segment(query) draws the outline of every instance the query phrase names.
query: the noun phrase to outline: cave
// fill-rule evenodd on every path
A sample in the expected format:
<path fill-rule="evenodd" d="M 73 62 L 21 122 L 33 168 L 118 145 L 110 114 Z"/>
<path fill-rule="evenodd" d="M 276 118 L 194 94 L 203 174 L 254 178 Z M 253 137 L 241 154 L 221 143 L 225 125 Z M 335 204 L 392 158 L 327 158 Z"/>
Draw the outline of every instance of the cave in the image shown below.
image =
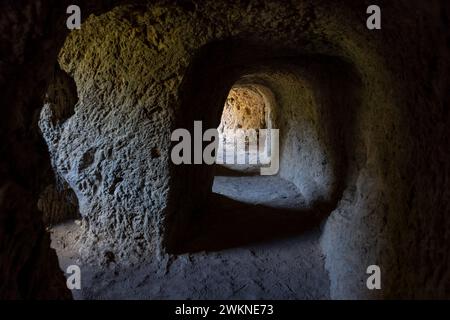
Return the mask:
<path fill-rule="evenodd" d="M 450 38 L 448 30 L 449 5 L 443 0 L 428 4 L 418 1 L 378 1 L 383 12 L 382 29 L 369 30 L 365 22 L 368 3 L 299 0 L 288 2 L 272 0 L 224 1 L 79 1 L 83 19 L 80 29 L 67 30 L 66 1 L 51 5 L 41 0 L 0 4 L 0 12 L 8 12 L 2 25 L 0 84 L 2 93 L 0 187 L 0 298 L 5 299 L 443 299 L 450 298 L 449 211 L 449 128 L 448 97 Z M 172 154 L 177 142 L 170 138 L 177 129 L 192 137 L 189 162 L 173 162 Z M 382 269 L 382 287 L 374 290 L 367 287 L 368 267 L 375 265 Z M 80 266 L 83 287 L 69 289 L 66 282 L 70 265 Z M 195 158 L 213 145 L 214 163 L 197 163 Z M 199 122 L 203 130 L 214 129 L 209 137 L 197 132 Z"/>

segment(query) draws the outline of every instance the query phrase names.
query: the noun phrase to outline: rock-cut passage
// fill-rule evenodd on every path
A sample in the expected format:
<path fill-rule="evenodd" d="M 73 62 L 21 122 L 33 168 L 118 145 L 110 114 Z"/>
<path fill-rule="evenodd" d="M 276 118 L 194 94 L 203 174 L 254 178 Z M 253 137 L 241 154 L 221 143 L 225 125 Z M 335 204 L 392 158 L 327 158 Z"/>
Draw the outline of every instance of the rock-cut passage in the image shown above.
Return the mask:
<path fill-rule="evenodd" d="M 197 239 L 198 243 L 193 243 L 191 248 L 193 252 L 177 256 L 166 271 L 160 269 L 158 264 L 146 262 L 133 266 L 123 267 L 110 260 L 100 266 L 82 265 L 84 287 L 80 290 L 73 290 L 75 299 L 116 299 L 120 298 L 137 299 L 264 299 L 269 297 L 275 299 L 329 299 L 329 284 L 328 275 L 324 268 L 324 258 L 319 245 L 320 231 L 318 227 L 313 227 L 299 234 L 288 227 L 296 224 L 291 217 L 291 211 L 302 205 L 303 197 L 292 183 L 277 177 L 243 176 L 238 171 L 235 176 L 216 176 L 213 188 L 214 193 L 211 206 L 215 208 L 213 217 L 208 217 L 208 230 L 203 230 L 205 239 L 221 239 L 211 244 L 210 251 L 195 252 L 195 245 L 205 248 L 202 238 Z M 58 252 L 61 268 L 65 268 L 75 262 L 80 263 L 77 242 L 81 228 L 72 222 L 56 226 L 52 231 L 52 245 Z M 291 236 L 252 244 L 247 242 L 246 236 L 254 239 L 272 231 L 258 229 L 258 221 L 269 220 L 271 227 L 293 232 Z"/>

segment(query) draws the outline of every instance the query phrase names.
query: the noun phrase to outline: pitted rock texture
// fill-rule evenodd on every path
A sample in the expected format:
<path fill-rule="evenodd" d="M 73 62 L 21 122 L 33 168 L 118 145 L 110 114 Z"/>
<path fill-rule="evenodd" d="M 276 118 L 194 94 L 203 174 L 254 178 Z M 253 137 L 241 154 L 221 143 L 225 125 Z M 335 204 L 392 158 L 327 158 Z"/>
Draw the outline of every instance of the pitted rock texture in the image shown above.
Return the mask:
<path fill-rule="evenodd" d="M 298 174 L 307 163 L 317 164 L 309 183 L 318 192 L 311 192 L 311 199 L 323 198 L 327 215 L 321 239 L 332 298 L 440 298 L 449 296 L 450 224 L 449 178 L 450 172 L 448 127 L 449 40 L 448 19 L 450 13 L 447 1 L 378 1 L 383 10 L 382 30 L 368 31 L 365 24 L 367 1 L 221 1 L 200 2 L 168 1 L 111 8 L 124 2 L 104 1 L 85 3 L 84 19 L 95 9 L 98 15 L 89 17 L 81 29 L 70 34 L 60 54 L 59 64 L 77 83 L 78 98 L 73 115 L 64 122 L 57 146 L 65 146 L 54 162 L 58 173 L 76 194 L 84 221 L 86 242 L 113 253 L 119 262 L 146 252 L 150 258 L 170 262 L 168 252 L 195 233 L 195 222 L 202 214 L 202 205 L 210 193 L 214 174 L 210 167 L 172 166 L 169 160 L 171 128 L 185 127 L 192 131 L 193 120 L 204 120 L 204 127 L 218 127 L 226 96 L 233 85 L 251 75 L 274 92 L 279 105 L 275 123 L 282 130 L 281 176 L 301 186 L 302 174 Z M 1 295 L 8 298 L 33 297 L 68 297 L 62 274 L 58 273 L 55 254 L 51 249 L 37 205 L 39 195 L 48 184 L 51 161 L 38 131 L 37 115 L 52 76 L 58 52 L 67 33 L 64 23 L 68 2 L 58 1 L 52 5 L 39 1 L 1 3 L 0 35 L 2 44 L 0 71 L 1 100 L 0 225 L 0 271 Z M 383 271 L 383 290 L 369 292 L 365 286 L 367 265 L 379 264 Z M 300 69 L 285 86 L 263 81 L 268 74 L 265 70 L 277 68 Z M 315 153 L 304 153 L 295 139 L 323 144 Z M 303 83 L 306 89 L 297 93 L 304 106 L 291 104 L 293 94 Z M 307 68 L 310 64 L 318 66 L 319 73 Z"/>

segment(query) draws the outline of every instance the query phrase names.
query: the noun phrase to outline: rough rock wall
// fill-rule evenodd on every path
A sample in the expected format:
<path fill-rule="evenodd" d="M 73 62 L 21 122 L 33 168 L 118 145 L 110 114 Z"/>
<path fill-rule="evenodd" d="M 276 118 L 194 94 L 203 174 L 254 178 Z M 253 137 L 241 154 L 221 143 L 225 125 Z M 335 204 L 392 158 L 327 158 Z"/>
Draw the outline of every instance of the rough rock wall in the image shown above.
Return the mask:
<path fill-rule="evenodd" d="M 54 179 L 47 147 L 42 139 L 38 126 L 39 111 L 43 104 L 44 94 L 52 76 L 58 52 L 68 31 L 65 27 L 66 8 L 72 1 L 1 1 L 0 9 L 0 103 L 2 107 L 0 111 L 0 275 L 0 297 L 7 299 L 69 299 L 71 295 L 65 284 L 65 279 L 59 268 L 56 254 L 50 247 L 50 240 L 43 223 L 42 214 L 37 207 L 38 197 L 46 186 Z M 111 2 L 107 1 L 90 2 L 77 1 L 85 9 L 85 14 L 95 11 L 109 10 Z"/>
<path fill-rule="evenodd" d="M 443 70 L 448 68 L 448 46 L 444 48 L 449 35 L 443 29 L 447 22 L 448 8 L 444 3 L 434 3 L 426 6 L 416 3 L 381 3 L 385 13 L 383 31 L 377 34 L 367 33 L 363 26 L 351 29 L 350 25 L 346 25 L 337 33 L 345 37 L 339 41 L 360 74 L 362 85 L 360 111 L 357 115 L 357 128 L 361 133 L 366 160 L 353 183 L 349 183 L 339 204 L 326 223 L 323 236 L 323 247 L 327 256 L 326 265 L 330 274 L 332 298 L 346 297 L 357 298 L 368 294 L 363 278 L 359 285 L 351 286 L 368 265 L 377 264 L 382 268 L 384 290 L 369 292 L 370 297 L 443 297 L 449 295 L 448 278 L 448 256 L 439 255 L 441 242 L 436 239 L 448 239 L 448 232 L 441 232 L 434 223 L 425 222 L 426 218 L 448 225 L 444 212 L 448 211 L 448 202 L 443 193 L 432 195 L 432 189 L 423 189 L 422 178 L 434 175 L 424 167 L 432 163 L 439 163 L 442 156 L 437 153 L 431 154 L 422 143 L 426 140 L 431 148 L 441 148 L 449 143 L 435 137 L 442 128 L 442 123 L 448 123 L 448 115 L 442 109 L 446 103 L 440 92 L 447 77 L 431 66 L 436 63 Z M 427 209 L 421 210 L 416 202 L 427 203 Z M 445 190 L 446 179 L 435 182 Z M 438 121 L 433 117 L 434 111 L 444 117 Z M 419 41 L 405 35 L 420 34 Z M 421 24 L 411 18 L 421 15 Z M 436 54 L 424 48 L 439 48 Z M 442 168 L 441 174 L 448 176 L 448 169 Z M 432 125 L 425 130 L 424 121 Z M 431 86 L 428 79 L 436 79 Z M 429 70 L 421 74 L 420 69 Z M 413 190 L 420 190 L 420 195 Z M 416 134 L 422 137 L 418 140 Z"/>
<path fill-rule="evenodd" d="M 64 221 L 68 219 L 73 219 L 79 217 L 78 200 L 76 196 L 65 180 L 58 173 L 56 162 L 59 152 L 57 147 L 64 147 L 59 144 L 67 119 L 73 115 L 75 105 L 78 99 L 77 96 L 76 86 L 72 78 L 56 67 L 46 94 L 43 108 L 42 108 L 38 125 L 48 147 L 53 169 L 56 174 L 56 182 L 49 184 L 41 194 L 38 203 L 38 209 L 43 212 L 43 218 L 46 225 L 53 225 Z"/>
<path fill-rule="evenodd" d="M 179 114 L 168 127 L 188 126 L 196 119 L 205 121 L 205 126 L 217 127 L 226 94 L 248 66 L 259 69 L 253 61 L 314 54 L 334 56 L 352 65 L 361 79 L 360 104 L 355 121 L 355 134 L 362 141 L 346 156 L 352 158 L 357 151 L 363 155 L 354 161 L 341 201 L 325 223 L 322 243 L 331 282 L 332 298 L 401 297 L 443 297 L 449 294 L 449 223 L 449 146 L 448 134 L 449 120 L 447 91 L 449 64 L 448 6 L 445 0 L 426 3 L 419 1 L 378 1 L 383 10 L 383 27 L 381 31 L 368 31 L 365 26 L 365 12 L 369 2 L 296 1 L 291 3 L 254 0 L 243 4 L 221 1 L 210 1 L 200 4 L 185 1 L 176 6 L 169 4 L 120 8 L 89 22 L 97 26 L 78 36 L 75 31 L 69 39 L 89 38 L 73 50 L 80 55 L 60 59 L 60 64 L 83 86 L 76 109 L 89 121 L 73 121 L 73 128 L 103 130 L 91 124 L 103 123 L 108 115 L 124 130 L 113 142 L 127 144 L 130 118 L 143 125 L 139 113 L 149 107 L 149 123 L 160 113 Z M 8 297 L 67 297 L 61 273 L 56 277 L 57 264 L 35 204 L 42 188 L 39 176 L 51 167 L 38 134 L 30 129 L 37 118 L 35 110 L 43 105 L 41 97 L 47 86 L 61 41 L 67 30 L 54 28 L 55 22 L 64 27 L 65 3 L 56 1 L 49 6 L 38 0 L 22 7 L 18 4 L 2 3 L 0 84 L 2 89 L 1 134 L 1 259 L 2 295 Z M 148 240 L 158 242 L 161 236 L 169 239 L 166 245 L 179 241 L 186 235 L 182 226 L 201 212 L 201 204 L 210 189 L 213 175 L 207 167 L 168 167 L 170 181 L 167 216 L 160 211 L 150 215 L 156 224 L 142 231 L 154 232 Z M 103 192 L 110 182 L 90 179 L 95 174 L 92 162 L 102 167 L 99 141 L 111 142 L 108 132 L 101 131 L 98 137 L 83 137 L 82 146 L 93 145 L 92 153 L 71 143 L 71 154 L 76 156 L 78 166 L 67 168 L 84 174 L 81 179 L 90 183 L 77 185 L 76 177 L 67 176 L 83 201 L 94 195 L 92 186 Z M 128 226 L 125 217 L 133 217 L 139 222 L 143 221 L 142 212 L 133 216 L 111 213 L 106 221 L 96 221 L 102 217 L 86 210 L 84 214 L 94 220 L 90 227 L 107 226 L 112 238 L 129 234 L 125 230 L 143 230 Z M 365 268 L 371 264 L 380 264 L 383 274 L 383 291 L 369 291 L 365 287 Z M 147 156 L 121 154 L 110 163 L 128 159 L 142 169 L 142 162 L 154 169 Z M 223 42 L 222 50 L 202 50 L 214 42 Z M 114 92 L 114 109 L 107 102 L 113 86 L 119 90 Z M 133 182 L 142 180 L 140 176 L 130 180 L 132 190 L 142 192 Z M 113 62 L 114 70 L 102 64 L 102 59 Z M 97 64 L 108 75 L 94 74 Z M 164 186 L 167 176 L 163 175 L 155 185 Z M 163 145 L 158 145 L 162 159 L 166 155 Z M 80 208 L 88 209 L 91 204 L 81 201 Z M 220 73 L 206 68 L 210 66 L 221 67 Z M 138 128 L 133 128 L 137 136 L 146 135 Z M 89 107 L 106 110 L 91 113 Z M 99 171 L 98 176 L 116 177 Z M 211 83 L 209 76 L 214 76 L 219 81 Z M 108 57 L 111 50 L 119 59 Z M 141 100 L 153 102 L 142 107 Z M 111 79 L 104 83 L 92 80 Z M 116 200 L 114 192 L 107 198 Z M 136 53 L 125 54 L 135 47 Z"/>
<path fill-rule="evenodd" d="M 417 95 L 413 92 L 427 87 L 425 77 L 419 83 L 414 76 L 406 72 L 397 72 L 403 61 L 433 61 L 432 52 L 424 52 L 416 59 L 407 58 L 407 48 L 416 48 L 412 40 L 403 46 L 397 46 L 397 39 L 408 34 L 411 28 L 424 35 L 422 41 L 426 41 L 426 34 L 447 20 L 439 18 L 442 11 L 437 4 L 426 9 L 419 3 L 381 3 L 388 13 L 384 19 L 384 30 L 377 33 L 367 31 L 362 14 L 369 3 L 347 4 L 343 6 L 323 2 L 320 6 L 308 5 L 300 2 L 295 5 L 278 6 L 271 3 L 258 7 L 260 13 L 256 16 L 232 6 L 227 7 L 228 19 L 224 24 L 232 27 L 231 34 L 237 38 L 246 40 L 248 47 L 228 43 L 232 48 L 226 52 L 226 59 L 216 52 L 202 53 L 211 61 L 193 62 L 194 68 L 204 68 L 191 78 L 199 81 L 191 87 L 200 88 L 202 92 L 211 92 L 210 97 L 189 96 L 191 107 L 196 116 L 187 117 L 183 114 L 186 123 L 197 117 L 205 119 L 213 124 L 217 116 L 212 112 L 205 115 L 194 105 L 202 105 L 207 110 L 225 98 L 220 88 L 227 85 L 226 79 L 214 84 L 201 83 L 201 75 L 213 76 L 214 72 L 207 73 L 205 66 L 220 67 L 222 71 L 235 65 L 232 55 L 241 50 L 238 61 L 242 63 L 251 52 L 255 58 L 264 54 L 250 47 L 254 43 L 280 49 L 283 55 L 291 56 L 302 52 L 335 56 L 353 66 L 354 72 L 359 76 L 361 89 L 355 92 L 355 101 L 360 101 L 355 118 L 354 126 L 342 130 L 354 135 L 353 147 L 346 149 L 349 166 L 341 201 L 325 223 L 322 243 L 331 280 L 332 298 L 357 298 L 429 296 L 443 296 L 449 289 L 436 279 L 445 279 L 449 274 L 445 270 L 447 256 L 439 261 L 437 252 L 433 259 L 425 254 L 425 248 L 417 243 L 419 238 L 413 233 L 418 230 L 425 242 L 431 241 L 438 252 L 438 241 L 426 233 L 433 234 L 439 230 L 426 222 L 411 229 L 410 208 L 411 194 L 405 184 L 416 185 L 408 168 L 416 166 L 410 161 L 414 148 L 407 137 L 411 127 L 407 120 L 412 117 L 409 99 Z M 368 291 L 365 285 L 367 265 L 379 264 L 383 271 L 383 291 Z M 403 18 L 405 6 L 409 8 L 407 17 L 419 14 L 428 15 L 427 24 L 434 27 L 417 26 L 408 18 Z M 404 265 L 398 257 L 420 257 L 429 263 L 421 264 L 420 275 L 414 275 L 413 269 L 417 262 Z M 442 214 L 435 204 L 421 196 L 423 203 L 427 203 L 430 214 L 441 217 L 438 221 L 443 222 Z M 187 176 L 209 178 L 205 171 L 186 168 Z M 428 290 L 427 277 L 433 274 L 436 291 Z M 195 193 L 203 193 L 201 187 L 190 189 L 195 183 L 191 181 L 183 185 Z M 197 195 L 192 206 L 194 212 L 199 210 L 196 204 L 203 199 Z M 228 73 L 229 80 L 239 78 L 239 71 Z M 218 26 L 222 22 L 219 16 L 210 15 Z M 441 195 L 436 201 L 447 205 L 447 200 Z M 269 23 L 278 27 L 263 33 Z M 294 19 L 290 19 L 287 12 L 298 12 Z M 432 268 L 436 264 L 441 266 L 438 275 Z M 266 54 L 280 57 L 280 51 Z M 435 101 L 444 102 L 443 97 L 434 97 Z M 430 134 L 425 130 L 420 133 L 429 138 Z M 444 82 L 445 74 L 440 74 L 440 81 Z M 447 179 L 441 179 L 441 184 L 445 186 Z M 445 36 L 438 39 L 445 44 Z M 442 56 L 435 59 L 442 64 Z M 406 99 L 404 93 L 410 93 L 410 98 Z M 419 103 L 420 107 L 426 109 L 425 104 Z M 246 10 L 255 9 L 250 4 Z M 423 162 L 416 158 L 417 164 Z M 181 171 L 179 177 L 185 177 Z M 447 54 L 448 48 L 442 49 Z M 433 95 L 432 90 L 427 96 Z"/>
<path fill-rule="evenodd" d="M 69 118 L 59 137 L 60 144 L 55 161 L 58 173 L 74 191 L 77 196 L 86 231 L 86 250 L 90 255 L 93 249 L 110 251 L 117 255 L 116 261 L 129 263 L 133 255 L 141 256 L 159 248 L 161 224 L 167 200 L 169 144 L 172 112 L 169 108 L 174 96 L 167 92 L 174 84 L 172 70 L 165 70 L 167 64 L 165 59 L 173 59 L 173 55 L 165 57 L 158 46 L 159 42 L 149 43 L 139 28 L 146 28 L 148 21 L 143 13 L 128 17 L 134 11 L 114 10 L 111 14 L 86 19 L 81 32 L 72 32 L 60 53 L 60 66 L 74 78 L 78 89 L 79 99 L 73 116 Z"/>

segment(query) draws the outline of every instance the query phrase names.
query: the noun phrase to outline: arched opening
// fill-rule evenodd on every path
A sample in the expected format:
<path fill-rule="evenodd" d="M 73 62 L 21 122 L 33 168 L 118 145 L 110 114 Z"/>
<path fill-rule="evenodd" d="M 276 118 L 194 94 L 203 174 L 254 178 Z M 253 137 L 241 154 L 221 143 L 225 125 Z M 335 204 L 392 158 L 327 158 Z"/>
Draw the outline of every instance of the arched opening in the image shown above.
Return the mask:
<path fill-rule="evenodd" d="M 230 90 L 238 87 L 255 90 L 269 108 L 270 122 L 273 129 L 279 129 L 279 169 L 275 173 L 276 177 L 289 181 L 298 192 L 295 208 L 308 214 L 293 216 L 293 220 L 308 216 L 309 221 L 291 223 L 292 229 L 299 231 L 310 222 L 316 225 L 336 207 L 355 164 L 350 156 L 354 149 L 353 138 L 354 122 L 353 118 L 358 109 L 359 79 L 351 66 L 338 58 L 320 55 L 295 57 L 267 49 L 238 42 L 220 42 L 207 45 L 200 49 L 193 61 L 181 88 L 183 103 L 175 126 L 192 129 L 194 121 L 202 121 L 204 127 L 220 127 Z M 175 166 L 172 175 L 182 177 L 180 185 L 174 185 L 174 192 L 178 195 L 177 188 L 194 190 L 188 199 L 177 196 L 173 203 L 175 209 L 167 221 L 169 233 L 166 238 L 168 249 L 176 251 L 202 250 L 198 240 L 194 249 L 177 248 L 178 244 L 186 246 L 190 239 L 202 234 L 198 226 L 208 210 L 205 206 L 213 186 L 214 175 L 232 175 L 234 170 L 225 170 L 221 167 L 195 166 Z M 266 232 L 264 238 L 284 236 L 290 234 L 289 228 L 272 228 L 271 232 Z M 206 237 L 203 242 L 211 246 L 214 242 Z M 324 76 L 329 73 L 337 74 L 332 79 Z M 203 181 L 202 186 L 195 183 L 199 178 Z M 217 79 L 213 84 L 206 79 Z M 236 242 L 236 238 L 230 239 L 230 244 Z M 258 241 L 257 237 L 245 241 Z M 340 86 L 339 93 L 333 90 Z M 226 63 L 222 62 L 225 55 Z M 222 238 L 221 243 L 227 242 Z"/>
<path fill-rule="evenodd" d="M 220 166 L 215 170 L 225 169 L 258 173 L 260 165 L 267 162 L 268 155 L 267 144 L 271 137 L 267 138 L 267 131 L 272 125 L 270 117 L 270 107 L 263 95 L 258 89 L 250 86 L 243 86 L 241 87 L 233 87 L 230 91 L 226 100 L 218 129 L 219 135 L 219 141 L 216 159 L 216 163 Z"/>

